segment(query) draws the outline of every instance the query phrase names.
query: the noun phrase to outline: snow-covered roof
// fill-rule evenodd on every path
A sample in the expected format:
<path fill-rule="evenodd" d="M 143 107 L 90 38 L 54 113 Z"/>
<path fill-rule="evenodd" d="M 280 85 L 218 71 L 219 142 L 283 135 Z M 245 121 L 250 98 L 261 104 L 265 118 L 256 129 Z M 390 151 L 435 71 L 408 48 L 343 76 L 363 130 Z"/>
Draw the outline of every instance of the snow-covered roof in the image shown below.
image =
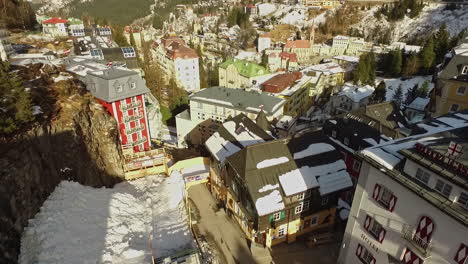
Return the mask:
<path fill-rule="evenodd" d="M 430 102 L 430 98 L 426 98 L 418 97 L 414 99 L 407 107 L 413 109 L 421 111 L 424 111 L 428 103 Z"/>
<path fill-rule="evenodd" d="M 351 100 L 356 103 L 360 102 L 364 99 L 372 95 L 375 89 L 375 88 L 369 85 L 362 86 L 349 83 L 345 83 L 343 87 L 341 92 L 337 95 L 349 97 L 348 98 Z"/>
<path fill-rule="evenodd" d="M 430 120 L 430 122 L 417 124 L 420 127 L 427 131 L 424 133 L 397 140 L 392 140 L 388 142 L 363 150 L 362 155 L 367 156 L 386 168 L 391 170 L 403 159 L 403 155 L 398 152 L 401 150 L 411 148 L 417 143 L 423 144 L 424 145 L 439 138 L 438 133 L 449 131 L 454 129 L 468 126 L 468 111 L 464 111 L 460 113 L 451 114 Z"/>
<path fill-rule="evenodd" d="M 341 55 L 333 57 L 333 59 L 345 61 L 354 63 L 358 63 L 359 62 L 359 58 L 357 57 L 344 55 Z"/>
<path fill-rule="evenodd" d="M 240 150 L 240 148 L 234 144 L 229 141 L 225 139 L 217 132 L 215 132 L 205 143 L 205 144 L 208 149 L 214 156 L 218 161 L 223 162 L 229 156 L 235 153 Z"/>
<path fill-rule="evenodd" d="M 266 215 L 277 211 L 283 210 L 285 207 L 281 194 L 279 190 L 280 189 L 275 189 L 266 195 L 257 199 L 255 203 L 255 205 L 257 212 L 260 216 Z"/>
<path fill-rule="evenodd" d="M 315 144 L 310 144 L 307 148 L 301 151 L 294 153 L 294 159 L 300 159 L 306 157 L 315 155 L 320 154 L 325 152 L 334 151 L 335 149 L 332 145 L 325 143 L 313 143 Z"/>
<path fill-rule="evenodd" d="M 320 72 L 326 75 L 334 74 L 339 73 L 344 73 L 345 71 L 343 68 L 336 63 L 332 62 L 328 62 L 330 63 L 326 63 L 314 65 L 308 67 L 303 71 L 311 71 Z"/>
<path fill-rule="evenodd" d="M 347 172 L 346 170 L 341 170 L 334 173 L 323 175 L 317 178 L 319 185 L 320 186 L 319 191 L 322 197 L 323 196 L 332 193 L 336 191 L 348 188 L 353 186 L 353 184 L 351 178 Z"/>

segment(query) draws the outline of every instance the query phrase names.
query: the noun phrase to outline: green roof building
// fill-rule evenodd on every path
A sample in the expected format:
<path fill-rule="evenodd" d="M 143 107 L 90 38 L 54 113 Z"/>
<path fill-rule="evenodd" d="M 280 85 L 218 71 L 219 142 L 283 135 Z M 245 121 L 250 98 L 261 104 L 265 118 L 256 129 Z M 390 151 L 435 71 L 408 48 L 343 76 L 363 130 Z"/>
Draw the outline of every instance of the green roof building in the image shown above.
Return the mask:
<path fill-rule="evenodd" d="M 267 75 L 271 74 L 266 68 L 257 64 L 245 60 L 229 59 L 223 63 L 219 65 L 219 80 L 220 86 L 231 88 L 245 88 L 250 87 L 257 84 L 257 79 Z"/>

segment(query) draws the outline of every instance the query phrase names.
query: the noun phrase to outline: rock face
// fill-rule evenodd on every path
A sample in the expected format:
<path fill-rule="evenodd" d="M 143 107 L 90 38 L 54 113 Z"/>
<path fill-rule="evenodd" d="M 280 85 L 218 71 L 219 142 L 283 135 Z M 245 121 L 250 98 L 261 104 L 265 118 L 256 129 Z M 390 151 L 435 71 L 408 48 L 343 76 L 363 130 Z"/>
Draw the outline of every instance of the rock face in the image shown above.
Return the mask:
<path fill-rule="evenodd" d="M 110 187 L 123 180 L 124 175 L 121 163 L 122 156 L 116 122 L 107 112 L 88 95 L 82 96 L 75 95 L 73 100 L 65 100 L 58 104 L 62 107 L 54 120 L 33 129 L 11 142 L 0 144 L 0 263 L 16 263 L 19 253 L 21 233 L 30 218 L 34 217 L 48 196 L 62 180 L 72 180 L 88 186 L 99 187 L 105 186 Z"/>

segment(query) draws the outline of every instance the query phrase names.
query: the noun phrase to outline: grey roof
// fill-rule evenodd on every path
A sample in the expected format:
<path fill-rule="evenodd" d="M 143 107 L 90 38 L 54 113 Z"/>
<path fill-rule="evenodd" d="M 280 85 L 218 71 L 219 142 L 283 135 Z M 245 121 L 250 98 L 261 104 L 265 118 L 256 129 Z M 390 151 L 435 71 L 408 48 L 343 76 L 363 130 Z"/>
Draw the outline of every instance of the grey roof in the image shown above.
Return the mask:
<path fill-rule="evenodd" d="M 255 120 L 256 124 L 261 128 L 266 131 L 270 131 L 271 129 L 271 125 L 267 119 L 267 118 L 264 111 L 260 111 L 257 116 Z"/>
<path fill-rule="evenodd" d="M 142 94 L 146 94 L 150 91 L 146 86 L 145 81 L 141 78 L 137 72 L 122 68 L 113 67 L 108 69 L 97 71 L 88 72 L 85 78 L 85 82 L 89 91 L 97 98 L 107 102 L 112 102 L 120 100 Z M 137 87 L 131 88 L 133 83 Z"/>
<path fill-rule="evenodd" d="M 133 47 L 115 47 L 111 48 L 101 48 L 104 58 L 105 61 L 110 61 L 123 62 L 126 64 L 127 68 L 134 69 L 139 67 L 137 57 L 125 57 L 123 52 L 122 49 L 125 48 L 132 48 L 133 50 Z"/>
<path fill-rule="evenodd" d="M 261 109 L 269 114 L 272 114 L 285 104 L 285 100 L 259 91 L 249 91 L 241 89 L 235 89 L 218 86 L 204 89 L 191 95 L 189 99 L 203 102 L 232 108 L 254 113 L 258 113 Z"/>
<path fill-rule="evenodd" d="M 468 76 L 464 76 L 464 79 L 461 75 L 463 65 L 468 65 L 468 43 L 461 43 L 459 46 L 455 47 L 452 53 L 452 57 L 443 70 L 439 73 L 438 77 L 442 79 L 453 80 L 468 81 Z"/>

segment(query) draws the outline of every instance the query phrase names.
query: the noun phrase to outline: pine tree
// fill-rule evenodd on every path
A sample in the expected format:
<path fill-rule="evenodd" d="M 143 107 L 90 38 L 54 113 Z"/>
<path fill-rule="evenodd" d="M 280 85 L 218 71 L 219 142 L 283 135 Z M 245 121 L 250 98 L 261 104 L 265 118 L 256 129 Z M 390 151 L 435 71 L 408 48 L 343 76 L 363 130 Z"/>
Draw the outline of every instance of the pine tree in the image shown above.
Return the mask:
<path fill-rule="evenodd" d="M 136 47 L 136 45 L 135 40 L 133 34 L 133 30 L 134 29 L 130 28 L 130 34 L 129 32 L 130 36 L 130 39 L 129 37 L 130 41 L 130 46 L 134 47 L 135 49 Z"/>
<path fill-rule="evenodd" d="M 421 88 L 418 89 L 417 92 L 418 97 L 427 98 L 429 90 L 429 81 L 426 80 L 421 87 Z"/>
<path fill-rule="evenodd" d="M 426 73 L 430 72 L 433 67 L 434 67 L 435 63 L 436 55 L 434 51 L 434 41 L 432 37 L 430 37 L 426 42 L 421 51 L 420 54 L 422 66 L 425 69 Z"/>
<path fill-rule="evenodd" d="M 414 99 L 418 97 L 418 93 L 419 85 L 417 84 L 408 90 L 405 102 L 406 105 L 409 105 Z"/>
<path fill-rule="evenodd" d="M 402 53 L 400 49 L 396 49 L 398 50 L 393 50 L 390 52 L 391 56 L 391 62 L 390 71 L 393 76 L 397 76 L 401 73 L 402 69 Z"/>
<path fill-rule="evenodd" d="M 436 62 L 437 64 L 442 62 L 446 53 L 449 51 L 450 40 L 450 36 L 446 28 L 446 24 L 444 22 L 435 35 L 434 48 L 434 50 L 436 54 Z"/>
<path fill-rule="evenodd" d="M 129 46 L 129 44 L 127 41 L 127 40 L 123 34 L 123 28 L 119 26 L 113 26 L 112 32 L 113 38 L 114 41 L 121 47 Z"/>
<path fill-rule="evenodd" d="M 384 81 L 381 81 L 376 88 L 373 95 L 373 101 L 377 103 L 378 103 L 382 102 L 386 100 L 386 85 Z"/>
<path fill-rule="evenodd" d="M 392 100 L 393 101 L 399 106 L 401 106 L 401 105 L 403 101 L 403 95 L 404 97 L 403 92 L 402 85 L 400 84 L 397 89 L 396 89 L 394 94 Z"/>
<path fill-rule="evenodd" d="M 203 55 L 200 45 L 198 45 L 196 51 L 198 56 L 199 62 L 199 68 L 200 86 L 202 88 L 207 88 L 208 86 L 208 77 L 205 70 L 204 66 Z"/>

